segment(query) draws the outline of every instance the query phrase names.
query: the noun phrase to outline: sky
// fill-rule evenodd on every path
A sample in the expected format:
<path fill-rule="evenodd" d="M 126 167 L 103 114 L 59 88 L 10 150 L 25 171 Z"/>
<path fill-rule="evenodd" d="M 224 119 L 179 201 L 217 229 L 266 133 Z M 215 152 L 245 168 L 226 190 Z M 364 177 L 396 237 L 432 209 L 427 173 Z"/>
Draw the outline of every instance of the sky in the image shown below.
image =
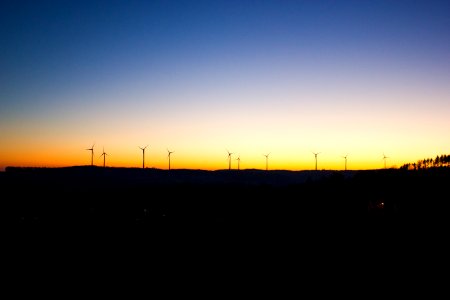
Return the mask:
<path fill-rule="evenodd" d="M 91 151 L 87 150 L 94 145 L 93 165 L 103 166 L 103 152 L 107 153 L 104 164 L 109 167 L 142 167 L 143 151 L 138 147 L 145 147 L 145 167 L 167 169 L 169 150 L 171 168 L 216 170 L 229 168 L 228 152 L 231 152 L 231 168 L 248 169 L 267 169 L 314 170 L 316 152 L 318 169 L 344 170 L 347 155 L 347 169 L 373 169 L 394 167 L 450 152 L 450 1 L 421 1 L 245 1 L 131 1 L 45 1 L 1 0 L 0 5 L 0 171 L 9 166 L 57 167 L 91 164 Z"/>

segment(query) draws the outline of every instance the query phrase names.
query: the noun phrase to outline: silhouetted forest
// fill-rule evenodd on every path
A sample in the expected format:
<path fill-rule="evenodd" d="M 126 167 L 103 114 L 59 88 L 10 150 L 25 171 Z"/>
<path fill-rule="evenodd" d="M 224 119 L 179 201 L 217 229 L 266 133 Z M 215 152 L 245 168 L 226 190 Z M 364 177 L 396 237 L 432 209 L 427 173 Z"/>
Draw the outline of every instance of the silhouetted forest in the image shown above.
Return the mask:
<path fill-rule="evenodd" d="M 401 166 L 400 169 L 405 170 L 417 170 L 430 168 L 443 167 L 449 167 L 450 165 L 450 155 L 442 154 L 444 155 L 437 155 L 434 159 L 432 158 L 426 158 L 413 163 L 407 163 Z"/>

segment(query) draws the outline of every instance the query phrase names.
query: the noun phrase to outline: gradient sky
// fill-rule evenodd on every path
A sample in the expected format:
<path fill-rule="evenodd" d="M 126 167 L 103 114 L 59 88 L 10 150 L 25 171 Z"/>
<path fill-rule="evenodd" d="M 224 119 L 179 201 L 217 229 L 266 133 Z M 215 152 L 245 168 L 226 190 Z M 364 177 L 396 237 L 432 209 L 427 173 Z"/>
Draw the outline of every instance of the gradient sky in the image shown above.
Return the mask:
<path fill-rule="evenodd" d="M 240 156 L 240 168 L 265 169 L 265 154 L 269 153 L 269 169 L 307 170 L 316 168 L 313 152 L 318 152 L 318 169 L 344 169 L 344 155 L 348 155 L 348 169 L 375 169 L 384 167 L 383 153 L 388 156 L 387 167 L 398 167 L 405 163 L 450 153 L 450 1 L 244 1 L 37 1 L 3 0 L 0 4 L 0 171 L 7 166 L 58 166 L 89 165 L 91 161 L 90 147 L 94 144 L 94 164 L 103 166 L 102 149 L 107 153 L 106 165 L 116 167 L 142 167 L 142 147 L 148 144 L 145 154 L 145 167 L 168 168 L 167 148 L 171 151 L 171 168 L 228 169 L 227 150 L 233 153 L 232 168 L 237 168 L 236 158 Z"/>

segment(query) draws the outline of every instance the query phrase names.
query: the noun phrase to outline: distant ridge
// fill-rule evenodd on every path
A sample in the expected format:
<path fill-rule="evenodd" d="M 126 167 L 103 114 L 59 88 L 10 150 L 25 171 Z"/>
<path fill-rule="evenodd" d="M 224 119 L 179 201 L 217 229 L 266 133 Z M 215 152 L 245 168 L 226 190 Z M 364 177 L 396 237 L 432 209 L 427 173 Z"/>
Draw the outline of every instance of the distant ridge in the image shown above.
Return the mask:
<path fill-rule="evenodd" d="M 32 176 L 62 176 L 68 179 L 74 175 L 77 179 L 84 176 L 101 176 L 102 180 L 108 180 L 126 183 L 143 181 L 158 184 L 187 183 L 192 184 L 224 184 L 265 185 L 281 186 L 290 185 L 301 184 L 306 182 L 320 180 L 332 176 L 340 175 L 346 178 L 352 177 L 357 171 L 340 171 L 324 170 L 320 171 L 310 170 L 292 171 L 294 170 L 269 170 L 251 169 L 231 170 L 225 169 L 213 170 L 191 169 L 170 169 L 170 170 L 154 168 L 122 167 L 105 167 L 85 165 L 81 166 L 53 167 L 17 167 L 9 166 L 5 168 L 6 173 L 26 173 Z"/>

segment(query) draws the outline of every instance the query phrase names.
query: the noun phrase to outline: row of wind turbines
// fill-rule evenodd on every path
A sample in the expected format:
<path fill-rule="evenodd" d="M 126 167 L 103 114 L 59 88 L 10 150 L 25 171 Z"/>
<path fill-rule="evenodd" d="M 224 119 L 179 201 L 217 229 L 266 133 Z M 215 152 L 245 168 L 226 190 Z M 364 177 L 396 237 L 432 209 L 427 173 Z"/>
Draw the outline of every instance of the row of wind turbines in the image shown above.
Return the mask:
<path fill-rule="evenodd" d="M 145 150 L 149 145 L 144 146 L 146 147 L 142 147 L 138 146 L 138 148 L 142 150 L 142 167 L 144 170 L 145 166 Z M 86 149 L 87 150 L 91 151 L 91 166 L 93 166 L 94 150 L 95 142 L 91 147 Z M 168 168 L 170 171 L 171 167 L 171 154 L 175 152 L 173 151 L 169 151 L 171 150 L 167 149 L 168 155 Z M 231 170 L 231 166 L 232 156 L 233 153 L 227 150 L 228 156 L 228 169 Z M 106 155 L 109 155 L 104 151 L 104 147 L 103 146 L 103 151 L 99 158 L 103 156 L 103 167 L 107 166 L 106 165 Z M 317 172 L 317 156 L 322 152 L 313 152 L 315 159 L 315 169 Z M 265 169 L 268 170 L 268 160 L 270 153 L 270 152 L 262 155 L 266 157 L 266 160 Z M 348 154 L 344 156 L 341 157 L 345 160 L 344 170 L 347 171 L 347 160 Z M 384 167 L 386 170 L 386 160 L 388 157 L 383 153 Z M 238 168 L 236 169 L 240 170 L 240 157 L 239 155 L 237 159 L 238 164 Z"/>
<path fill-rule="evenodd" d="M 227 150 L 228 154 L 229 168 L 230 171 L 231 169 L 231 155 L 234 153 L 232 153 Z M 313 153 L 315 157 L 315 169 L 317 172 L 317 157 L 320 152 L 313 152 Z M 346 172 L 347 170 L 347 160 L 348 154 L 345 154 L 347 155 L 341 157 L 345 159 L 345 163 L 344 168 Z M 269 152 L 268 154 L 264 154 L 262 155 L 266 157 L 266 170 L 268 170 L 268 158 L 270 154 Z M 387 157 L 383 152 L 384 167 L 386 170 L 386 159 L 390 157 Z M 236 159 L 238 162 L 238 171 L 240 168 L 240 156 Z"/>
<path fill-rule="evenodd" d="M 231 169 L 231 155 L 234 153 L 232 153 L 227 150 L 228 154 L 229 168 L 230 171 Z M 270 153 L 266 154 L 262 154 L 266 157 L 266 170 L 268 170 L 268 157 Z M 237 159 L 236 159 L 238 162 L 238 170 L 240 170 L 240 157 L 239 155 Z"/>
<path fill-rule="evenodd" d="M 138 148 L 142 150 L 142 168 L 145 168 L 145 149 L 149 146 L 147 145 L 144 147 L 142 147 L 138 146 Z M 91 151 L 91 166 L 95 165 L 94 164 L 93 162 L 94 154 L 94 150 L 95 142 L 91 147 L 86 149 L 87 150 Z M 104 151 L 104 147 L 103 146 L 103 151 L 101 155 L 99 156 L 102 157 L 103 155 L 103 167 L 107 166 L 106 165 L 106 155 L 109 155 Z M 167 149 L 168 153 L 169 166 L 168 164 L 169 171 L 171 169 L 170 158 L 171 154 L 175 151 L 171 151 Z"/>

